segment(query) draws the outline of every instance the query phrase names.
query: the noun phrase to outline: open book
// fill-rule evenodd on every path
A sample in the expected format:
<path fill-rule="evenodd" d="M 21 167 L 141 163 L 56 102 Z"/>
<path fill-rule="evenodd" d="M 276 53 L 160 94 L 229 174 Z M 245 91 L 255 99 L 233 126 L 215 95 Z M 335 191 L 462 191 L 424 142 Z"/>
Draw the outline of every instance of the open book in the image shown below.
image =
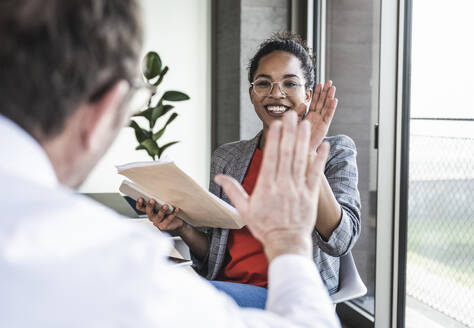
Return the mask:
<path fill-rule="evenodd" d="M 171 161 L 157 161 L 153 162 L 138 162 L 117 166 L 118 173 L 130 179 L 131 181 L 124 181 L 120 187 L 120 191 L 130 197 L 136 199 L 142 197 L 146 200 L 153 198 L 160 204 L 167 204 L 171 206 L 181 208 L 178 216 L 193 226 L 198 227 L 213 227 L 231 229 L 238 229 L 243 228 L 244 224 L 237 212 L 236 209 L 203 188 Z"/>

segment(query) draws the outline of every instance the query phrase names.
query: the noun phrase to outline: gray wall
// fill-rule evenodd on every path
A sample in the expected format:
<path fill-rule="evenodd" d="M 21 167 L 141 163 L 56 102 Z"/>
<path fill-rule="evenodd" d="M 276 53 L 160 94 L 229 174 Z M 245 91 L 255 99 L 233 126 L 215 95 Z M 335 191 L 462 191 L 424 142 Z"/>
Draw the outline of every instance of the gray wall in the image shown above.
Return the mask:
<path fill-rule="evenodd" d="M 261 123 L 255 113 L 249 98 L 249 84 L 247 76 L 247 67 L 250 59 L 256 51 L 260 42 L 277 32 L 287 31 L 289 26 L 289 9 L 288 0 L 215 0 L 213 4 L 215 17 L 213 29 L 214 36 L 213 55 L 213 78 L 214 82 L 213 109 L 213 126 L 212 149 L 226 142 L 252 138 L 262 127 Z"/>
<path fill-rule="evenodd" d="M 241 74 L 240 89 L 241 96 L 240 113 L 240 131 L 241 139 L 248 139 L 253 137 L 261 130 L 262 125 L 254 110 L 249 97 L 249 87 L 247 66 L 251 58 L 257 50 L 259 44 L 265 39 L 269 38 L 272 33 L 279 32 L 288 31 L 289 23 L 288 0 L 242 0 L 241 50 L 240 51 Z"/>
<path fill-rule="evenodd" d="M 240 138 L 239 122 L 240 118 L 240 69 L 240 48 L 241 41 L 240 37 L 241 13 L 241 8 L 240 1 L 223 0 L 215 0 L 213 3 L 213 17 L 212 64 L 212 117 L 211 148 L 212 152 L 219 145 L 226 142 L 237 140 Z"/>

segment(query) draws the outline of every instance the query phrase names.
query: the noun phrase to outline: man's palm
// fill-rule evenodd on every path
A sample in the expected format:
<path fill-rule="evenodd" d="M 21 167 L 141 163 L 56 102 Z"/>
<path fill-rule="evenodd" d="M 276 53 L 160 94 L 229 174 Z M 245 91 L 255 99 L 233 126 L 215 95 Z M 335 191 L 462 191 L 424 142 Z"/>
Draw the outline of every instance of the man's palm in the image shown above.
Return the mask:
<path fill-rule="evenodd" d="M 286 240 L 302 241 L 303 244 L 311 240 L 311 233 L 315 225 L 317 209 L 317 203 L 321 177 L 326 159 L 330 148 L 327 143 L 322 144 L 317 154 L 311 154 L 309 147 L 310 135 L 310 126 L 308 122 L 303 122 L 297 126 L 297 118 L 295 112 L 289 112 L 283 119 L 283 124 L 279 121 L 273 122 L 268 133 L 261 170 L 254 191 L 250 197 L 236 180 L 230 177 L 221 175 L 215 177 L 216 182 L 221 185 L 254 236 L 262 242 L 268 257 L 270 253 L 274 255 L 282 250 L 282 246 L 292 247 L 283 243 Z M 276 243 L 285 244 L 277 246 L 279 251 L 271 253 L 267 247 L 273 247 Z"/>

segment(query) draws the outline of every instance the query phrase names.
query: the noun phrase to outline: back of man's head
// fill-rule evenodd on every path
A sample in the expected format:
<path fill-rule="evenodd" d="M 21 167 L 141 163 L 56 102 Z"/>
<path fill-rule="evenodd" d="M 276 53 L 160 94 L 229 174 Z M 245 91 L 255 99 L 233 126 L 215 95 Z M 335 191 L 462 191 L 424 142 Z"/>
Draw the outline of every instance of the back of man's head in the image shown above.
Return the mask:
<path fill-rule="evenodd" d="M 142 40 L 141 28 L 136 1 L 130 0 L 4 0 L 0 2 L 0 99 L 0 113 L 15 122 L 39 141 L 47 140 L 61 133 L 66 121 L 81 103 L 93 101 L 119 80 L 132 80 L 136 73 L 136 65 Z"/>

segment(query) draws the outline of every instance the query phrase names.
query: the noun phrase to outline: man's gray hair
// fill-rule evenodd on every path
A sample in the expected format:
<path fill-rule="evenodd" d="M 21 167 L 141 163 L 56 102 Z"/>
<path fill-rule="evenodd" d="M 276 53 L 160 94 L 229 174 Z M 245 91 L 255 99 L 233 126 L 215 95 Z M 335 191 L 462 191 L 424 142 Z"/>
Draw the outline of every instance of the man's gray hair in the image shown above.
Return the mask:
<path fill-rule="evenodd" d="M 53 137 L 62 131 L 65 121 L 81 103 L 94 100 L 120 79 L 132 80 L 137 74 L 138 62 L 142 41 L 142 30 L 136 0 L 1 0 L 0 5 L 0 113 L 17 123 L 37 139 L 42 140 Z"/>

